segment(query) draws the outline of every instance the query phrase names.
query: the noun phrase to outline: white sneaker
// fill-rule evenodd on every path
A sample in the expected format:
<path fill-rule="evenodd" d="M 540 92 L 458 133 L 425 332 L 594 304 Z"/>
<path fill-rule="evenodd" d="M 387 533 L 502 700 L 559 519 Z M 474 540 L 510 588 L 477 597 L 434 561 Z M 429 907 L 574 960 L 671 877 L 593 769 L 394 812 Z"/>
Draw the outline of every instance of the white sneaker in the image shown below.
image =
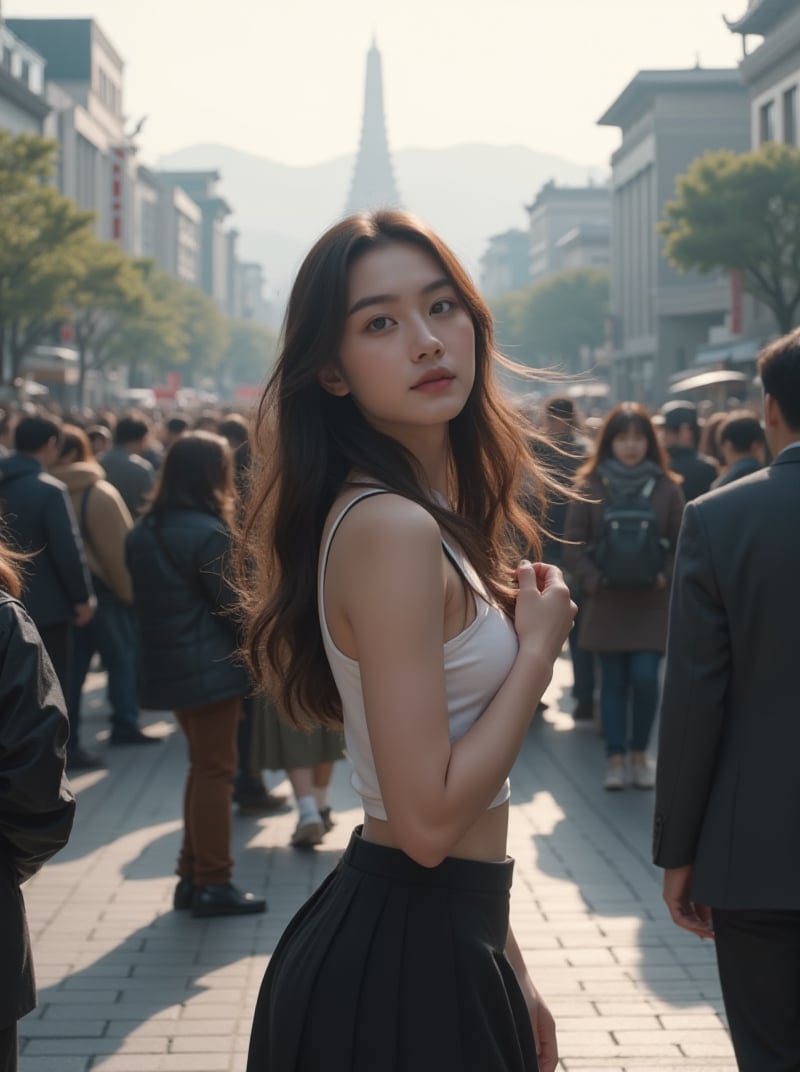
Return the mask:
<path fill-rule="evenodd" d="M 322 842 L 325 832 L 325 828 L 321 817 L 316 818 L 311 817 L 300 819 L 294 832 L 291 839 L 291 845 L 297 847 L 312 847 Z"/>
<path fill-rule="evenodd" d="M 646 759 L 645 762 L 632 764 L 632 778 L 633 784 L 637 789 L 649 790 L 655 787 L 656 776 L 655 765 Z"/>
<path fill-rule="evenodd" d="M 623 764 L 608 764 L 603 784 L 604 789 L 610 791 L 619 791 L 624 789 L 625 785 L 625 773 Z"/>

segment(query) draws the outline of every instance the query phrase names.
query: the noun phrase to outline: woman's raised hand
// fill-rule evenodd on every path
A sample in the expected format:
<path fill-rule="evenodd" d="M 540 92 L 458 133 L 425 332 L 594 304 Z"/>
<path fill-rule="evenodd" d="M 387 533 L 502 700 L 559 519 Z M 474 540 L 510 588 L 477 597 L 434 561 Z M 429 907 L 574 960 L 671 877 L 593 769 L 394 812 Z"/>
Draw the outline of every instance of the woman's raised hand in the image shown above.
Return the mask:
<path fill-rule="evenodd" d="M 530 651 L 553 662 L 557 658 L 570 631 L 577 611 L 561 572 L 556 566 L 523 560 L 517 568 L 518 591 L 514 622 L 520 645 L 520 650 Z"/>

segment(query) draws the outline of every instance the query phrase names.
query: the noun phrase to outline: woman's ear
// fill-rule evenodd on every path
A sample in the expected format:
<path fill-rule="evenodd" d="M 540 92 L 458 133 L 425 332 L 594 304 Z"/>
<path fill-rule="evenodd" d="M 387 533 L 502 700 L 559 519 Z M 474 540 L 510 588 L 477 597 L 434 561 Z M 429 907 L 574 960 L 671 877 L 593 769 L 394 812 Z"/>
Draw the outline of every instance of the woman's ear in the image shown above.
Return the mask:
<path fill-rule="evenodd" d="M 350 393 L 350 389 L 338 368 L 332 364 L 328 364 L 322 371 L 319 376 L 319 382 L 324 390 L 336 397 L 344 397 Z"/>

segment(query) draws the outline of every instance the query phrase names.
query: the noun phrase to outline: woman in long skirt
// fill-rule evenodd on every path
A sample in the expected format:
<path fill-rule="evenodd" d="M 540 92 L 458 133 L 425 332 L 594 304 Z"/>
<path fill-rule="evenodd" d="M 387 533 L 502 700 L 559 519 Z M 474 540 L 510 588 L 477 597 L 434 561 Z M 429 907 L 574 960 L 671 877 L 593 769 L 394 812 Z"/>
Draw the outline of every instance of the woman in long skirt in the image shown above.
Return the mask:
<path fill-rule="evenodd" d="M 520 539 L 537 555 L 540 536 L 520 502 L 521 489 L 547 485 L 529 455 L 530 428 L 494 384 L 495 354 L 490 313 L 452 252 L 432 232 L 406 213 L 389 211 L 343 219 L 322 237 L 302 264 L 289 301 L 283 349 L 260 404 L 249 505 L 240 558 L 248 654 L 253 674 L 273 695 L 282 714 L 299 725 L 342 725 L 365 815 L 338 867 L 289 925 L 272 956 L 255 1013 L 247 1072 L 552 1072 L 558 1062 L 554 1022 L 531 981 L 508 922 L 512 862 L 507 856 L 509 775 L 576 611 L 558 568 L 518 559 Z"/>

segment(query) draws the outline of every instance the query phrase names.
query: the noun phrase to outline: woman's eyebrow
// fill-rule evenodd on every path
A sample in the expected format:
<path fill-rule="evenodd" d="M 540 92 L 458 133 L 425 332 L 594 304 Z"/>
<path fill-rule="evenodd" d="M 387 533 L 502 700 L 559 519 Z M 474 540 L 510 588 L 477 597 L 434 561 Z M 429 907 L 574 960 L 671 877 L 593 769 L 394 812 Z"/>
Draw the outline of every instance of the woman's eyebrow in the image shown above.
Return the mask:
<path fill-rule="evenodd" d="M 348 311 L 348 317 L 368 306 L 386 304 L 400 300 L 397 296 L 388 294 L 378 294 L 366 296 L 356 301 Z M 453 285 L 449 277 L 443 276 L 422 287 L 420 293 L 423 295 L 439 289 L 443 287 Z"/>

